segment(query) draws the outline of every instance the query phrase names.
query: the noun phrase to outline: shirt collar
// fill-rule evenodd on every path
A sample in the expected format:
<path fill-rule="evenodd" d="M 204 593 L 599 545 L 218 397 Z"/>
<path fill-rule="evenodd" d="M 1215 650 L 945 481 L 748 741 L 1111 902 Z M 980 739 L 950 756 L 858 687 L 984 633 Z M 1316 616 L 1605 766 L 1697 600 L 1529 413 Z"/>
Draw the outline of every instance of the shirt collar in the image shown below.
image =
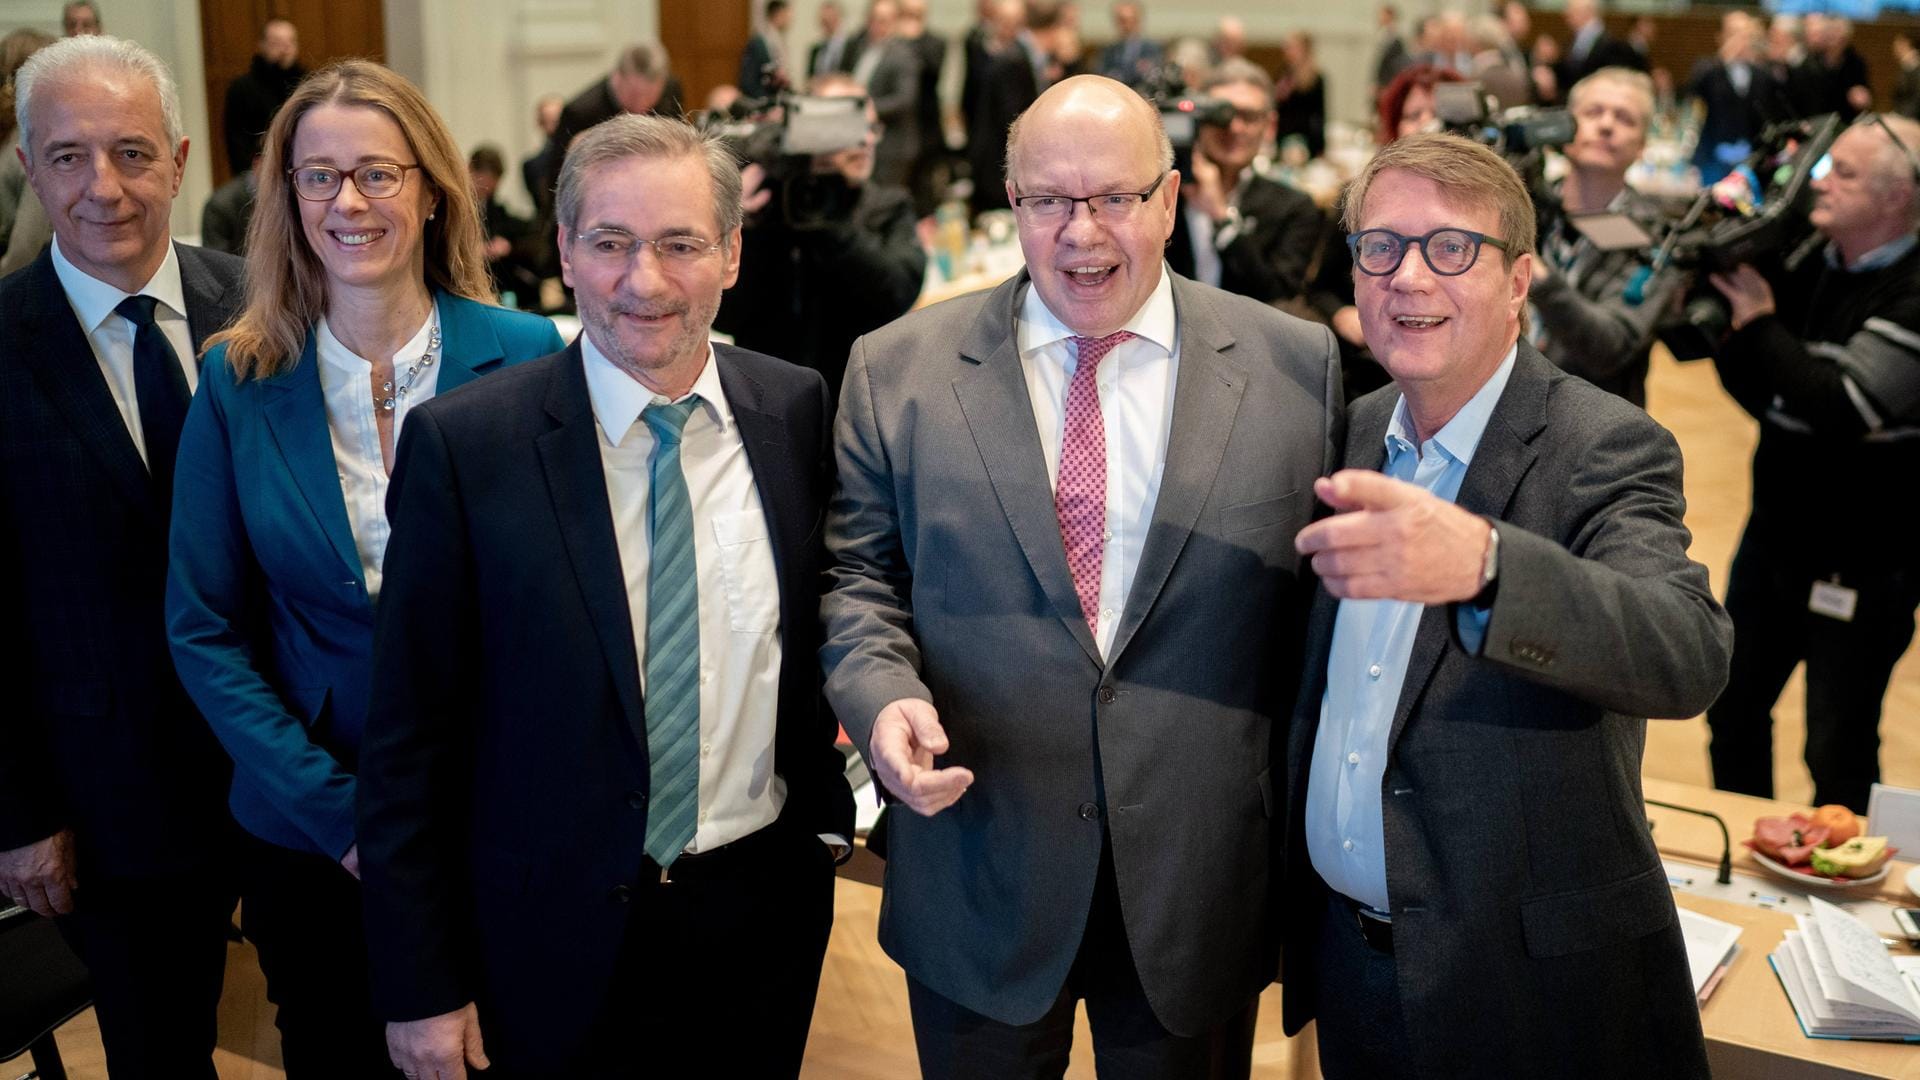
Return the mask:
<path fill-rule="evenodd" d="M 1829 243 L 1826 249 L 1826 256 L 1829 266 L 1843 269 L 1852 273 L 1862 273 L 1885 268 L 1901 259 L 1920 242 L 1920 235 L 1909 233 L 1901 236 L 1866 253 L 1851 266 L 1843 267 L 1837 246 Z"/>
<path fill-rule="evenodd" d="M 1454 417 L 1428 440 L 1450 459 L 1464 465 L 1469 465 L 1515 365 L 1517 354 L 1517 341 L 1493 374 L 1457 413 Z M 1389 460 L 1415 448 L 1410 438 L 1413 428 L 1406 400 L 1403 394 L 1393 413 L 1384 439 Z"/>
<path fill-rule="evenodd" d="M 1176 318 L 1171 289 L 1171 271 L 1163 263 L 1159 281 L 1147 300 L 1122 328 L 1159 346 L 1171 356 L 1175 347 Z M 1069 328 L 1051 312 L 1029 280 L 1021 305 L 1017 331 L 1017 346 L 1022 355 L 1029 355 L 1051 344 L 1076 336 L 1076 332 Z"/>
<path fill-rule="evenodd" d="M 129 295 L 145 295 L 153 297 L 171 313 L 183 319 L 187 317 L 183 287 L 177 253 L 170 240 L 163 261 L 150 280 L 135 293 L 129 294 L 80 270 L 65 257 L 55 236 L 52 246 L 52 258 L 58 279 L 85 332 L 91 335 Z"/>
<path fill-rule="evenodd" d="M 599 350 L 589 334 L 583 332 L 580 337 L 584 369 L 592 409 L 608 443 L 618 448 L 646 406 L 656 403 L 671 404 L 668 399 L 655 393 L 618 367 Z M 732 417 L 718 373 L 713 348 L 709 341 L 704 367 L 688 394 L 673 401 L 686 401 L 686 396 L 699 395 L 702 408 L 723 433 L 731 427 Z"/>

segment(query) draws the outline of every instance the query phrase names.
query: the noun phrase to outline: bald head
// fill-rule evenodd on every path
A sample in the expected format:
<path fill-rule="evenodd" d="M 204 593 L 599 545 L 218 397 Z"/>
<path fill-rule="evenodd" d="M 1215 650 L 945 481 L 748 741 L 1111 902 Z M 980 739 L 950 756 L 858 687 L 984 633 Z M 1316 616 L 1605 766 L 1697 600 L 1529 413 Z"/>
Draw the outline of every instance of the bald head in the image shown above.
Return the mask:
<path fill-rule="evenodd" d="M 1050 153 L 1081 146 L 1116 144 L 1123 147 L 1129 157 L 1138 157 L 1143 172 L 1150 166 L 1156 174 L 1172 168 L 1173 152 L 1156 108 L 1138 93 L 1116 80 L 1096 75 L 1080 75 L 1063 80 L 1048 89 L 1014 121 L 1009 133 L 1005 166 L 1008 183 L 1019 188 L 1023 146 L 1045 146 Z"/>

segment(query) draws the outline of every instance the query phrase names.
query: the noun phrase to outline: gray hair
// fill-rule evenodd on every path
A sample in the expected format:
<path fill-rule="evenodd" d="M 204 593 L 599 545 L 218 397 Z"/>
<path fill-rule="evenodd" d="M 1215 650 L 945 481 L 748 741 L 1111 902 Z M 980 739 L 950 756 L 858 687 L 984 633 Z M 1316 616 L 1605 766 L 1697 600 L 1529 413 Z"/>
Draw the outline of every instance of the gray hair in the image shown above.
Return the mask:
<path fill-rule="evenodd" d="M 152 83 L 159 99 L 170 154 L 184 136 L 177 89 L 171 73 L 157 56 L 133 41 L 102 35 L 64 38 L 35 52 L 15 74 L 15 109 L 20 145 L 31 159 L 34 145 L 29 120 L 34 97 L 42 81 L 57 81 L 88 69 L 110 69 L 143 77 Z"/>
<path fill-rule="evenodd" d="M 1158 109 L 1153 102 L 1136 93 L 1131 95 L 1150 118 L 1156 146 L 1157 175 L 1164 175 L 1173 168 L 1175 158 L 1173 148 Z M 1009 127 L 1003 167 L 1005 178 L 1018 187 L 1016 164 L 1025 120 L 1032 110 L 1031 106 L 1016 117 Z M 1104 78 L 1099 76 L 1086 76 L 1083 78 Z"/>
<path fill-rule="evenodd" d="M 587 173 L 595 168 L 630 158 L 650 160 L 695 156 L 702 159 L 709 173 L 721 239 L 726 240 L 743 222 L 741 164 L 718 133 L 704 132 L 683 121 L 654 116 L 623 114 L 585 130 L 567 151 L 556 188 L 555 207 L 558 222 L 570 235 L 578 225 Z"/>
<path fill-rule="evenodd" d="M 1879 115 L 1888 130 L 1878 131 L 1880 144 L 1873 157 L 1872 186 L 1885 197 L 1895 198 L 1904 193 L 1909 197 L 1908 214 L 1910 227 L 1920 229 L 1920 123 L 1903 115 L 1887 113 Z M 1909 149 L 1905 153 L 1888 134 L 1892 132 Z"/>
<path fill-rule="evenodd" d="M 623 75 L 644 77 L 650 80 L 664 80 L 670 76 L 670 60 L 667 52 L 661 44 L 653 41 L 642 41 L 629 46 L 621 52 L 616 65 L 617 70 Z"/>
<path fill-rule="evenodd" d="M 1570 89 L 1567 96 L 1568 108 L 1577 111 L 1581 99 L 1593 88 L 1603 84 L 1619 86 L 1635 94 L 1641 102 L 1640 117 L 1643 132 L 1647 129 L 1655 106 L 1655 88 L 1650 76 L 1636 69 L 1620 66 L 1612 66 L 1599 69 L 1576 82 Z"/>
<path fill-rule="evenodd" d="M 1206 75 L 1202 80 L 1199 87 L 1200 92 L 1205 93 L 1222 86 L 1238 84 L 1246 84 L 1260 91 L 1270 106 L 1275 99 L 1275 85 L 1271 76 L 1257 64 L 1240 57 L 1233 57 L 1225 60 Z"/>

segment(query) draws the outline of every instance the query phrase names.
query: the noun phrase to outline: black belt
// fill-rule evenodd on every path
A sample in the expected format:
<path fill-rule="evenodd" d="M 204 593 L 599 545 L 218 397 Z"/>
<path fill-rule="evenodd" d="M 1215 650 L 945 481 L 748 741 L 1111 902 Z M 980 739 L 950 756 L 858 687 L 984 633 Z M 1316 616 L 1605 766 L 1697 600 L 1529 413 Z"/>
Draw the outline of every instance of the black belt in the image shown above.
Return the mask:
<path fill-rule="evenodd" d="M 647 870 L 642 880 L 656 879 L 662 885 L 674 882 L 704 880 L 721 877 L 737 871 L 743 861 L 758 856 L 781 841 L 791 839 L 791 829 L 777 820 L 740 839 L 713 849 L 697 853 L 682 853 L 667 867 L 660 867 L 650 857 L 645 860 Z"/>
<path fill-rule="evenodd" d="M 1351 913 L 1358 932 L 1367 945 L 1379 953 L 1390 955 L 1394 954 L 1392 922 L 1391 918 L 1336 891 L 1329 890 L 1332 897 Z"/>

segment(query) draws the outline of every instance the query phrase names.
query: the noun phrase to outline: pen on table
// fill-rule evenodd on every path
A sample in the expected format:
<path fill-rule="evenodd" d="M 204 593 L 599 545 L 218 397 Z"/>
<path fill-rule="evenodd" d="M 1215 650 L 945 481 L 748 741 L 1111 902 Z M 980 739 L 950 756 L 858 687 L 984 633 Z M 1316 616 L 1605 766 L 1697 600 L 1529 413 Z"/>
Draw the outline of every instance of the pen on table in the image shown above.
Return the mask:
<path fill-rule="evenodd" d="M 1670 875 L 1666 878 L 1671 886 L 1680 887 L 1692 887 L 1695 881 L 1691 878 L 1677 877 Z"/>
<path fill-rule="evenodd" d="M 1763 903 L 1774 904 L 1787 904 L 1788 898 L 1784 896 L 1771 895 L 1754 892 L 1750 892 L 1750 898 Z"/>

